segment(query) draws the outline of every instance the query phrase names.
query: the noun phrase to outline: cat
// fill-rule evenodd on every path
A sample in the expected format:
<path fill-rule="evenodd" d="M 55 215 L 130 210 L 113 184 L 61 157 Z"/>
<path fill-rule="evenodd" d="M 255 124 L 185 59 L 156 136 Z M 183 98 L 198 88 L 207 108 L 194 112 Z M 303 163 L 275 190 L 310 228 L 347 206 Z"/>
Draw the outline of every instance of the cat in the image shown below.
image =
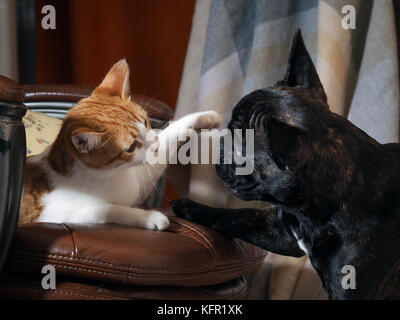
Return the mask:
<path fill-rule="evenodd" d="M 236 162 L 222 163 L 216 166 L 217 175 L 234 195 L 245 201 L 257 200 L 274 204 L 265 210 L 213 208 L 185 199 L 171 203 L 177 216 L 208 226 L 230 237 L 238 237 L 277 254 L 299 257 L 307 255 L 322 281 L 323 286 L 331 299 L 400 299 L 400 143 L 381 144 L 346 119 L 330 111 L 324 90 L 299 30 L 294 39 L 285 78 L 274 86 L 252 92 L 243 98 L 235 107 L 228 128 L 232 131 L 236 129 L 254 129 L 254 172 L 246 176 L 235 175 Z M 221 155 L 225 146 L 221 143 Z"/>
<path fill-rule="evenodd" d="M 88 98 L 83 99 L 68 112 L 55 142 L 41 154 L 27 158 L 22 207 L 19 218 L 19 225 L 37 222 L 60 223 L 112 223 L 153 230 L 165 230 L 169 225 L 168 217 L 156 210 L 146 210 L 136 207 L 142 203 L 153 189 L 153 185 L 163 173 L 167 165 L 160 163 L 149 165 L 146 161 L 146 152 L 163 152 L 172 155 L 177 151 L 168 149 L 170 139 L 176 139 L 179 132 L 191 129 L 210 129 L 217 128 L 221 121 L 220 115 L 213 111 L 208 111 L 190 114 L 172 123 L 157 136 L 151 128 L 149 118 L 144 108 L 130 99 L 129 66 L 125 60 L 121 60 L 112 67 L 102 82 Z"/>

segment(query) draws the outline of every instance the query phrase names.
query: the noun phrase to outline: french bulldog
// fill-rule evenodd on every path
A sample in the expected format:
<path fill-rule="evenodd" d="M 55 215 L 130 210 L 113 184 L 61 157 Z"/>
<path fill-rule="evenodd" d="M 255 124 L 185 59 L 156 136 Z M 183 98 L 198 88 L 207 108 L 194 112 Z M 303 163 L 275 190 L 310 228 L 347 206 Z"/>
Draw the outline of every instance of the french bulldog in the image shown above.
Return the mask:
<path fill-rule="evenodd" d="M 324 90 L 299 30 L 295 35 L 289 59 L 288 69 L 285 78 L 273 86 L 247 94 L 235 107 L 228 129 L 254 129 L 254 170 L 250 175 L 240 176 L 235 174 L 235 170 L 239 165 L 233 160 L 231 164 L 223 162 L 215 167 L 217 175 L 234 195 L 245 201 L 259 200 L 274 204 L 267 210 L 213 208 L 185 199 L 171 202 L 173 209 L 177 216 L 212 228 L 230 237 L 237 237 L 277 254 L 298 257 L 307 254 L 317 272 L 330 299 L 387 299 L 400 298 L 400 144 L 380 144 L 346 119 L 330 111 Z M 351 270 L 354 283 L 349 282 L 345 270 Z M 222 156 L 224 147 L 222 141 L 220 147 Z"/>

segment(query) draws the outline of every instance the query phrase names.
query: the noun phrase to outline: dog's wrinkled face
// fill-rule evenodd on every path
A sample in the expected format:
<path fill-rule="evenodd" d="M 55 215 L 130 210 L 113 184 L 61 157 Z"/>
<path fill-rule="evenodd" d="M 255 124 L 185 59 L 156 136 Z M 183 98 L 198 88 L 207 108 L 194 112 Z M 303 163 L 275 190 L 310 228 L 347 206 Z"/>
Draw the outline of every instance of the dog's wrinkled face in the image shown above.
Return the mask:
<path fill-rule="evenodd" d="M 260 200 L 275 203 L 284 203 L 292 193 L 297 192 L 298 183 L 295 172 L 300 170 L 309 157 L 310 151 L 305 142 L 307 135 L 306 127 L 289 126 L 287 121 L 306 123 L 301 111 L 305 101 L 294 92 L 283 88 L 274 87 L 256 91 L 243 98 L 235 108 L 233 114 L 232 119 L 228 126 L 228 130 L 240 129 L 244 130 L 249 129 L 254 130 L 254 171 L 249 175 L 236 175 L 236 169 L 239 165 L 233 160 L 232 164 L 226 164 L 217 165 L 217 174 L 234 194 L 243 200 Z M 243 146 L 246 142 L 244 133 L 242 138 Z M 221 155 L 225 145 L 221 141 Z M 294 108 L 288 112 L 287 108 Z M 237 152 L 234 145 L 233 152 Z"/>
<path fill-rule="evenodd" d="M 345 119 L 329 111 L 326 96 L 313 63 L 305 47 L 300 30 L 295 36 L 290 56 L 288 70 L 284 80 L 271 87 L 255 91 L 244 97 L 234 108 L 232 119 L 228 127 L 230 130 L 239 129 L 254 129 L 254 169 L 251 175 L 243 176 L 234 175 L 237 164 L 217 164 L 217 174 L 234 194 L 243 200 L 260 200 L 275 203 L 301 207 L 311 198 L 310 194 L 316 192 L 329 194 L 328 186 L 338 192 L 345 192 L 346 182 L 351 180 L 354 169 L 350 154 L 352 142 L 347 139 L 359 139 L 373 143 L 372 139 Z M 221 155 L 225 146 L 221 142 Z M 342 181 L 335 184 L 338 179 Z"/>

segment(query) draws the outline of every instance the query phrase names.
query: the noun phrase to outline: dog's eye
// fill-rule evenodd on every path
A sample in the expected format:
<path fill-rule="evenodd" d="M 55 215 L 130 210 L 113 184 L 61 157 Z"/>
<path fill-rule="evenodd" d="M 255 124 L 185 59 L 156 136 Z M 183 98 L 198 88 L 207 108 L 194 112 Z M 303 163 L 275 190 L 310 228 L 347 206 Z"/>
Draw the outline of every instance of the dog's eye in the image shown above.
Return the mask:
<path fill-rule="evenodd" d="M 131 145 L 127 151 L 129 153 L 130 153 L 134 152 L 137 147 L 139 144 L 136 140 L 135 140 L 132 145 Z"/>

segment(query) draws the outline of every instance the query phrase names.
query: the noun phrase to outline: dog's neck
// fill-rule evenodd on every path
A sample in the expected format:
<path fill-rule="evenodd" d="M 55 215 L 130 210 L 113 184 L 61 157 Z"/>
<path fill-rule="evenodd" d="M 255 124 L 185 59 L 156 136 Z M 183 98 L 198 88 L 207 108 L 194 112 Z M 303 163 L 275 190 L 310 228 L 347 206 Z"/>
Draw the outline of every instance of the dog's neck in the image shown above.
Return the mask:
<path fill-rule="evenodd" d="M 399 234 L 400 222 L 400 201 L 398 197 L 400 186 L 400 153 L 388 152 L 383 144 L 375 146 L 363 147 L 355 151 L 354 156 L 350 159 L 355 165 L 347 190 L 341 197 L 328 196 L 324 193 L 306 203 L 301 210 L 284 208 L 285 210 L 295 214 L 300 222 L 305 225 L 312 238 L 311 243 L 318 244 L 318 248 L 313 248 L 318 254 L 308 253 L 316 270 L 339 270 L 346 265 L 353 265 L 360 271 L 363 265 L 376 265 L 381 261 L 387 261 L 387 265 L 394 263 L 399 257 L 395 247 L 386 245 Z M 342 292 L 341 287 L 340 277 L 319 272 L 321 279 L 331 287 L 325 289 L 334 297 L 336 292 Z M 384 275 L 385 270 L 376 270 Z M 327 214 L 326 210 L 330 210 Z"/>
<path fill-rule="evenodd" d="M 342 219 L 351 220 L 353 215 L 357 213 L 357 219 L 369 219 L 375 215 L 381 215 L 379 208 L 383 208 L 390 197 L 395 197 L 397 190 L 393 187 L 400 184 L 400 165 L 394 168 L 392 163 L 400 163 L 400 153 L 387 152 L 386 147 L 375 142 L 361 140 L 356 143 L 348 142 L 345 155 L 338 154 L 336 158 L 331 156 L 332 162 L 328 164 L 324 162 L 314 163 L 299 174 L 298 179 L 302 189 L 308 189 L 300 195 L 300 199 L 294 199 L 295 206 L 287 205 L 299 213 L 307 216 L 317 225 L 323 225 L 333 220 Z"/>

